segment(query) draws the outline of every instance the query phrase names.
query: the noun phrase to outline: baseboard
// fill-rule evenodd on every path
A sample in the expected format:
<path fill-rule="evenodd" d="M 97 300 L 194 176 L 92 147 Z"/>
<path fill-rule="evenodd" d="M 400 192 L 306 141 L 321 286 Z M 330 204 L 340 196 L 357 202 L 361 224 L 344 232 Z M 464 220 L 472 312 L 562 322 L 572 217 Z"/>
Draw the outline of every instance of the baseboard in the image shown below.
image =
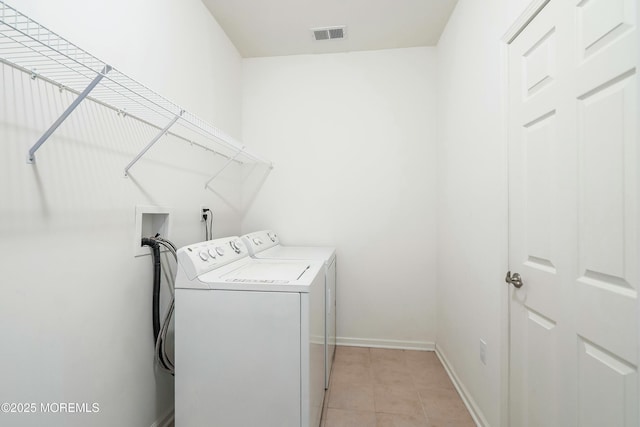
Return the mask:
<path fill-rule="evenodd" d="M 166 427 L 171 426 L 174 420 L 174 408 L 171 408 L 166 414 L 152 424 L 151 427 Z"/>
<path fill-rule="evenodd" d="M 474 421 L 478 427 L 490 427 L 489 423 L 487 422 L 478 406 L 470 395 L 467 390 L 459 379 L 448 360 L 438 345 L 435 345 L 435 353 L 440 360 L 450 378 L 461 397 L 465 405 L 469 411 Z"/>
<path fill-rule="evenodd" d="M 379 339 L 353 338 L 349 337 L 337 337 L 336 342 L 337 346 L 345 346 L 368 347 L 398 349 L 412 350 L 435 351 L 435 343 L 431 342 L 417 341 L 387 340 Z"/>

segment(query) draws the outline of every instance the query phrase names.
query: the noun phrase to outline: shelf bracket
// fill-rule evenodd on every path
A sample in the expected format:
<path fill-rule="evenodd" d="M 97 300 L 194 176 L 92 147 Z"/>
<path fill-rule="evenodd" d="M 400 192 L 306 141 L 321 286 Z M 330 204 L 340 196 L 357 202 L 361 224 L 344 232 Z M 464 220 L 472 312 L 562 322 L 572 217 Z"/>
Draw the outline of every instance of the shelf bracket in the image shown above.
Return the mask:
<path fill-rule="evenodd" d="M 78 106 L 89 94 L 108 72 L 112 70 L 111 65 L 105 65 L 102 70 L 86 88 L 51 126 L 30 149 L 28 154 L 27 163 L 32 164 L 35 162 L 35 153 Z"/>
<path fill-rule="evenodd" d="M 128 172 L 131 167 L 154 145 L 162 136 L 166 134 L 169 130 L 183 114 L 186 111 L 180 110 L 179 114 L 174 117 L 149 143 L 129 164 L 125 167 L 124 172 L 125 177 L 128 176 Z"/>
<path fill-rule="evenodd" d="M 244 152 L 246 146 L 242 146 L 240 149 L 233 157 L 229 158 L 227 162 L 205 183 L 204 188 L 206 189 L 212 181 L 216 179 L 239 155 Z"/>

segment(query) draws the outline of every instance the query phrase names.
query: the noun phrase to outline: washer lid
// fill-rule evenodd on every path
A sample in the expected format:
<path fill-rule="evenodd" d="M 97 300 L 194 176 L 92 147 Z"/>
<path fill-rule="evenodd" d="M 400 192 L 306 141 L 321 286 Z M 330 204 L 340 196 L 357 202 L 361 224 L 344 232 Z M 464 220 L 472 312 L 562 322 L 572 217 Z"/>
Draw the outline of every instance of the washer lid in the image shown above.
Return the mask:
<path fill-rule="evenodd" d="M 309 263 L 303 262 L 293 262 L 289 263 L 273 262 L 260 262 L 247 264 L 221 276 L 221 279 L 227 282 L 246 282 L 269 283 L 288 283 L 300 280 L 309 269 L 310 267 Z"/>

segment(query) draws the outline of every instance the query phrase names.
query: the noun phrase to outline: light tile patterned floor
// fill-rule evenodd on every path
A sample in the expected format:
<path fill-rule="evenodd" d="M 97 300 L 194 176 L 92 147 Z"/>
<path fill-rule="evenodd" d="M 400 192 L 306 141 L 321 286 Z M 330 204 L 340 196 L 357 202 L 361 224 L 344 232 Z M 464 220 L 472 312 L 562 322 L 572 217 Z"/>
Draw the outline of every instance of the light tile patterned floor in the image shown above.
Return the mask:
<path fill-rule="evenodd" d="M 325 404 L 321 427 L 475 427 L 475 424 L 434 352 L 338 346 L 336 353 L 329 389 L 325 397 Z"/>

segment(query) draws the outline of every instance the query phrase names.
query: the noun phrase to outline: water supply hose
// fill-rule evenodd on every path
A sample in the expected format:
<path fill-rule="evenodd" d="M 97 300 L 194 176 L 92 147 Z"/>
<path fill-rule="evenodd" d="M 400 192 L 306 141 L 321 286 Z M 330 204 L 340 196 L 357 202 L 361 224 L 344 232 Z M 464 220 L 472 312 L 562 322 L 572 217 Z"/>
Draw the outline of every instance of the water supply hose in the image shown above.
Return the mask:
<path fill-rule="evenodd" d="M 153 314 L 152 312 L 153 332 L 153 342 L 156 343 L 160 330 L 160 317 L 159 313 L 160 297 L 161 268 L 160 251 L 160 246 L 158 242 L 150 238 L 142 238 L 141 242 L 142 246 L 147 246 L 151 247 L 153 256 L 153 289 L 152 306 Z"/>

